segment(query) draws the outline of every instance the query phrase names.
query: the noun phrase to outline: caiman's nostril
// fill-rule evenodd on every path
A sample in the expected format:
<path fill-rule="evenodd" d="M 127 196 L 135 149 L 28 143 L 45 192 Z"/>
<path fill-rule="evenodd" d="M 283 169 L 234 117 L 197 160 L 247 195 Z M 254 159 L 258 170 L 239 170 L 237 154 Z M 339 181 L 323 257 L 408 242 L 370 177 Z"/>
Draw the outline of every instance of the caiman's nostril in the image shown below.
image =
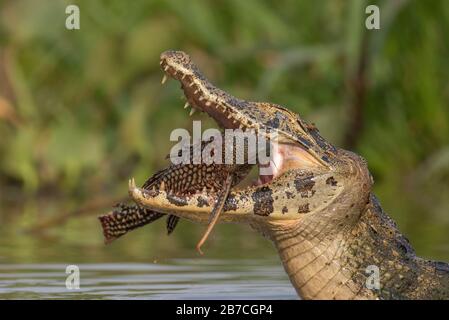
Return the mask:
<path fill-rule="evenodd" d="M 168 50 L 164 52 L 160 55 L 161 62 L 163 60 L 167 61 L 174 60 L 176 60 L 189 61 L 190 59 L 189 55 L 182 51 L 170 50 Z"/>

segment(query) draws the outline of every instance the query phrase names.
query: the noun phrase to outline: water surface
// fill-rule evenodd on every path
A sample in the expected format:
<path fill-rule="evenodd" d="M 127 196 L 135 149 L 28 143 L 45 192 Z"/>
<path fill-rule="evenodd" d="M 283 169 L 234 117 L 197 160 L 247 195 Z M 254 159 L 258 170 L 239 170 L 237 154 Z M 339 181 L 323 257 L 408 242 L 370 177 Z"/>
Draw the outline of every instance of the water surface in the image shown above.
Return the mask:
<path fill-rule="evenodd" d="M 65 283 L 66 277 L 66 264 L 0 264 L 0 299 L 181 299 L 185 300 L 192 299 L 298 299 L 295 292 L 281 267 L 266 260 L 206 260 L 178 259 L 163 264 L 155 263 L 130 263 L 80 264 L 80 290 L 68 290 Z"/>

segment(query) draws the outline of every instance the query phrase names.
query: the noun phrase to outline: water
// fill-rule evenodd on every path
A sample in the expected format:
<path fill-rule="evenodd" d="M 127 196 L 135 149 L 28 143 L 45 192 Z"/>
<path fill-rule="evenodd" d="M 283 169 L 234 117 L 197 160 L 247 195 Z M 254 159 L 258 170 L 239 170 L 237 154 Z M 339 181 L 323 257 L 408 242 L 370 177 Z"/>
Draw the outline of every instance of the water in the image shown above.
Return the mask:
<path fill-rule="evenodd" d="M 288 280 L 282 267 L 266 260 L 240 260 L 178 259 L 163 264 L 153 263 L 130 263 L 82 264 L 78 265 L 80 272 L 80 290 L 68 290 L 65 285 L 66 275 L 66 264 L 0 264 L 0 299 L 181 299 L 185 300 L 192 299 L 297 299 L 297 295 Z"/>
<path fill-rule="evenodd" d="M 203 249 L 206 255 L 200 256 L 195 249 L 195 245 L 205 228 L 182 220 L 172 236 L 166 236 L 165 221 L 161 220 L 132 232 L 109 245 L 104 245 L 103 236 L 95 214 L 82 218 L 72 219 L 66 223 L 34 233 L 26 232 L 26 227 L 13 220 L 0 222 L 0 299 L 197 299 L 297 299 L 297 295 L 291 285 L 274 248 L 270 242 L 246 227 L 237 225 L 218 225 Z M 77 265 L 80 271 L 80 290 L 67 290 L 66 285 L 66 269 L 67 265 Z"/>

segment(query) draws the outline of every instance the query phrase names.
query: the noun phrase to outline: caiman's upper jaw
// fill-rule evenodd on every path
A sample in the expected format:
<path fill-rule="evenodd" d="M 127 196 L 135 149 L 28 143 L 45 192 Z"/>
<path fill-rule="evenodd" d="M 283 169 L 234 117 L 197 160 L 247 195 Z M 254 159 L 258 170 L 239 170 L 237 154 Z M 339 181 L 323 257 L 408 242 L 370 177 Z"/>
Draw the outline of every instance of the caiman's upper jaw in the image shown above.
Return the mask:
<path fill-rule="evenodd" d="M 303 169 L 307 167 L 329 167 L 325 157 L 321 154 L 322 150 L 302 121 L 293 113 L 279 106 L 266 103 L 248 102 L 234 97 L 212 85 L 201 73 L 188 55 L 181 51 L 167 51 L 161 54 L 160 66 L 165 73 L 162 82 L 163 84 L 169 76 L 180 82 L 187 100 L 186 107 L 190 104 L 193 108 L 205 112 L 215 120 L 219 126 L 225 129 L 241 129 L 245 131 L 251 128 L 256 134 L 269 135 L 275 132 L 279 148 L 275 150 L 270 163 L 265 165 L 270 167 L 272 173 L 261 175 L 258 184 L 265 184 L 270 182 L 283 172 L 289 169 Z"/>
<path fill-rule="evenodd" d="M 190 58 L 186 53 L 179 51 L 167 51 L 161 54 L 160 66 L 165 73 L 162 82 L 163 84 L 168 77 L 174 78 L 180 82 L 187 101 L 185 108 L 189 105 L 194 109 L 205 112 L 215 120 L 220 127 L 227 129 L 240 129 L 244 130 L 249 129 L 259 129 L 259 125 L 236 110 L 230 102 L 239 104 L 239 100 L 212 85 L 201 73 L 198 69 L 192 62 Z"/>
<path fill-rule="evenodd" d="M 322 139 L 314 128 L 308 125 L 294 113 L 277 105 L 268 103 L 252 102 L 241 100 L 215 87 L 205 78 L 187 54 L 181 51 L 167 51 L 161 54 L 160 65 L 165 74 L 162 81 L 163 84 L 169 76 L 180 82 L 187 101 L 185 108 L 190 104 L 194 110 L 199 110 L 205 112 L 214 119 L 221 128 L 228 129 L 241 129 L 245 131 L 252 128 L 257 134 L 270 135 L 275 131 L 279 142 L 300 146 L 318 162 L 325 167 L 329 168 L 331 155 L 333 147 Z"/>

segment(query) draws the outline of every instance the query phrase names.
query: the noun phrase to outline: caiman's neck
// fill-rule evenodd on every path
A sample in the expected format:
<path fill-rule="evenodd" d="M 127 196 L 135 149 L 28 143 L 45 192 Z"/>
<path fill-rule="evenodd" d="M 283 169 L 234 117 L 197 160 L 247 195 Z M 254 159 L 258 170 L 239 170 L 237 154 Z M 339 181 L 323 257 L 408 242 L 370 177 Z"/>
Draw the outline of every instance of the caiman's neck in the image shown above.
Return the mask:
<path fill-rule="evenodd" d="M 256 228 L 264 233 L 274 242 L 286 271 L 299 295 L 304 299 L 443 299 L 449 297 L 449 264 L 426 261 L 416 257 L 407 239 L 400 234 L 395 224 L 381 209 L 375 197 L 371 195 L 365 208 L 359 214 L 337 215 L 311 216 L 289 225 L 284 224 L 272 225 L 268 228 Z M 378 267 L 380 289 L 375 288 L 375 272 Z"/>

